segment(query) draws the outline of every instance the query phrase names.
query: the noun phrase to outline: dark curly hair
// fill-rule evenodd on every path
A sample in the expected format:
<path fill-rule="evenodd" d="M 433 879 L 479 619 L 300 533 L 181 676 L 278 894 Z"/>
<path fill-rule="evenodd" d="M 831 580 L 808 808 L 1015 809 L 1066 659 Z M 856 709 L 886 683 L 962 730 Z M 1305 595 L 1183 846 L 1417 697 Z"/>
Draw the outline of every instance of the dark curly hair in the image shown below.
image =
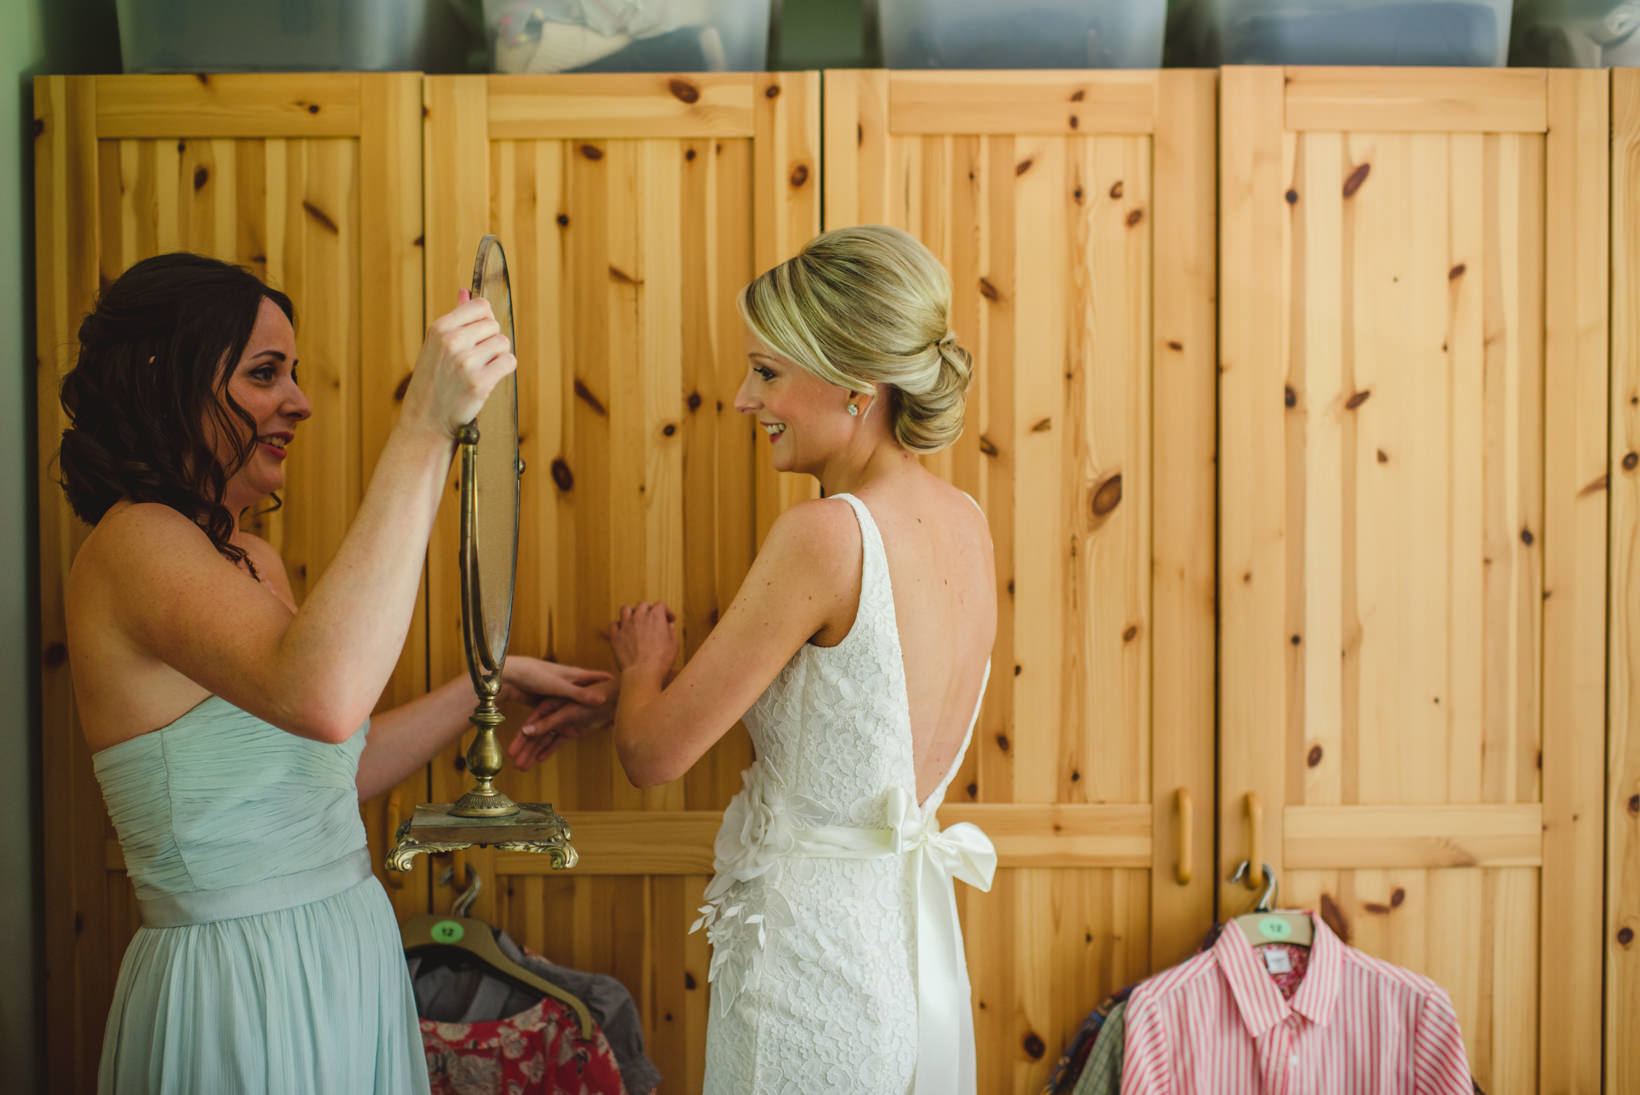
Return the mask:
<path fill-rule="evenodd" d="M 227 482 L 251 457 L 256 422 L 228 393 L 228 381 L 247 344 L 263 298 L 273 301 L 295 325 L 291 300 L 243 268 L 192 253 L 176 252 L 139 261 L 102 290 L 92 311 L 80 325 L 77 363 L 61 384 L 60 399 L 70 421 L 59 448 L 60 483 L 76 515 L 93 525 L 121 498 L 166 504 L 198 524 L 225 558 L 254 568 L 243 550 L 229 543 L 237 517 L 222 503 Z M 211 444 L 211 434 L 234 439 L 235 453 L 225 467 Z"/>

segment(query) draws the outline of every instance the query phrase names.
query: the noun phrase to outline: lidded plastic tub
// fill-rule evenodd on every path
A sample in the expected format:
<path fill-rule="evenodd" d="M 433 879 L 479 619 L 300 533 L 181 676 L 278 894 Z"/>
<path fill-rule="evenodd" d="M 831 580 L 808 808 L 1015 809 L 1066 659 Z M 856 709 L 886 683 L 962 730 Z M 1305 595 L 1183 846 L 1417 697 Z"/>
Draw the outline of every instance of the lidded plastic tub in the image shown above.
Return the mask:
<path fill-rule="evenodd" d="M 1151 68 L 1160 67 L 1167 0 L 878 0 L 878 25 L 885 66 L 896 69 L 990 69 Z"/>
<path fill-rule="evenodd" d="M 500 73 L 761 71 L 765 67 L 772 0 L 483 0 L 492 71 Z"/>
<path fill-rule="evenodd" d="M 1507 61 L 1510 36 L 1511 0 L 1217 0 L 1218 62 L 1225 64 L 1468 66 L 1501 66 Z"/>
<path fill-rule="evenodd" d="M 445 0 L 116 0 L 123 64 L 126 72 L 312 71 L 317 70 L 404 71 L 425 69 L 432 10 Z"/>
<path fill-rule="evenodd" d="M 1525 66 L 1595 68 L 1640 66 L 1640 0 L 1517 0 L 1510 63 Z"/>

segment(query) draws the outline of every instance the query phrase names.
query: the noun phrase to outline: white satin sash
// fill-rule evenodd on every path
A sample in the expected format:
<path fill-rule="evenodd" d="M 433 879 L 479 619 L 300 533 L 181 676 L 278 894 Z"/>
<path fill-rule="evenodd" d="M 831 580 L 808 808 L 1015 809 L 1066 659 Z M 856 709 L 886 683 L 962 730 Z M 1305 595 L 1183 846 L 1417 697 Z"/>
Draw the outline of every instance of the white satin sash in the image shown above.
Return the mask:
<path fill-rule="evenodd" d="M 746 786 L 729 806 L 717 846 L 716 877 L 705 894 L 709 903 L 691 931 L 714 921 L 732 883 L 756 878 L 782 856 L 853 859 L 898 855 L 913 856 L 917 917 L 918 1056 L 913 1095 L 974 1095 L 977 1087 L 971 994 L 954 891 L 956 878 L 988 892 L 998 863 L 993 843 L 979 827 L 966 821 L 942 830 L 930 811 L 928 817 L 904 788 L 892 788 L 888 793 L 886 828 L 790 825 L 791 818 L 808 811 L 779 809 L 794 804 L 777 789 L 780 780 L 754 766 L 746 775 Z M 748 810 L 757 810 L 763 824 L 739 825 Z"/>

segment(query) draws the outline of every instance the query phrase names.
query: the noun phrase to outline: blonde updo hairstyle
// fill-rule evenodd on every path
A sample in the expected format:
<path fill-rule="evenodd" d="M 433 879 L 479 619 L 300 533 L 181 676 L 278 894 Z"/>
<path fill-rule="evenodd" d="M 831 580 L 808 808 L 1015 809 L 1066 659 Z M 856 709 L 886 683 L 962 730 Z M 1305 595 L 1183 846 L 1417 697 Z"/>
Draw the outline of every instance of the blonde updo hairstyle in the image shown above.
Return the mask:
<path fill-rule="evenodd" d="M 861 394 L 876 395 L 878 383 L 888 386 L 893 435 L 906 450 L 926 455 L 954 444 L 963 431 L 966 390 L 971 379 L 972 359 L 949 328 L 950 278 L 938 260 L 913 236 L 885 225 L 834 229 L 811 240 L 798 255 L 760 275 L 742 292 L 738 308 L 752 332 L 772 349 L 831 384 Z"/>

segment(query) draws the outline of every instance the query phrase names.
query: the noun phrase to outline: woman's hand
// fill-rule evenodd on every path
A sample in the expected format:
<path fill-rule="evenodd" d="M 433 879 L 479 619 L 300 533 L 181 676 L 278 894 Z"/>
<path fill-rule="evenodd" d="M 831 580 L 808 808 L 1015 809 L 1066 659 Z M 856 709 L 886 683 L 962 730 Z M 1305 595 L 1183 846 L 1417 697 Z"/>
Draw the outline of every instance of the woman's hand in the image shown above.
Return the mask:
<path fill-rule="evenodd" d="M 608 725 L 613 721 L 619 682 L 606 674 L 605 679 L 580 689 L 589 696 L 582 700 L 554 697 L 548 698 L 539 703 L 509 744 L 507 751 L 519 771 L 525 771 L 556 753 L 564 744 Z"/>
<path fill-rule="evenodd" d="M 497 383 L 516 368 L 517 362 L 487 300 L 472 298 L 466 289 L 460 291 L 457 307 L 434 321 L 427 333 L 404 398 L 401 420 L 429 427 L 452 439 L 474 418 Z"/>
<path fill-rule="evenodd" d="M 506 703 L 523 703 L 538 707 L 554 701 L 594 706 L 602 702 L 603 696 L 594 686 L 613 682 L 613 675 L 605 671 L 569 666 L 532 657 L 509 655 L 504 662 L 498 701 Z M 533 714 L 525 723 L 526 729 L 535 718 Z"/>
<path fill-rule="evenodd" d="M 676 658 L 678 646 L 673 614 L 663 602 L 645 603 L 624 606 L 610 628 L 609 639 L 618 668 L 623 672 L 644 671 L 663 677 L 670 671 Z"/>

